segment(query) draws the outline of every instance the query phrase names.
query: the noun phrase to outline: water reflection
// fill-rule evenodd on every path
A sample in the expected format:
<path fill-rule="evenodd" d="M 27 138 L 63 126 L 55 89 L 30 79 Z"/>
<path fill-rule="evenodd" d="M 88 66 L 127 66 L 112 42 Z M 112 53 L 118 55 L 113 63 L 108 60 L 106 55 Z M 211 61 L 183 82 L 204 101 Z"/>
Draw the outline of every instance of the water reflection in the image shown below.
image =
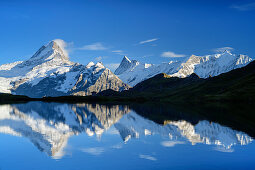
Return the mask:
<path fill-rule="evenodd" d="M 225 126 L 221 126 L 220 124 L 202 120 L 195 124 L 181 118 L 175 119 L 166 119 L 163 124 L 158 124 L 153 121 L 143 117 L 130 109 L 129 106 L 115 105 L 85 104 L 65 104 L 55 103 L 32 102 L 24 104 L 0 105 L 0 133 L 9 134 L 15 136 L 19 136 L 27 138 L 41 151 L 46 153 L 50 156 L 57 158 L 64 156 L 64 149 L 70 137 L 74 135 L 85 133 L 89 136 L 95 135 L 99 137 L 109 128 L 113 128 L 115 134 L 118 133 L 123 140 L 123 143 L 127 143 L 134 138 L 138 139 L 142 136 L 155 135 L 159 135 L 168 140 L 162 140 L 161 145 L 165 147 L 172 147 L 178 144 L 185 144 L 190 143 L 194 145 L 198 143 L 217 146 L 217 150 L 231 152 L 233 145 L 246 145 L 252 142 L 252 138 L 243 132 L 237 131 Z M 86 150 L 83 152 L 90 152 L 90 150 Z"/>

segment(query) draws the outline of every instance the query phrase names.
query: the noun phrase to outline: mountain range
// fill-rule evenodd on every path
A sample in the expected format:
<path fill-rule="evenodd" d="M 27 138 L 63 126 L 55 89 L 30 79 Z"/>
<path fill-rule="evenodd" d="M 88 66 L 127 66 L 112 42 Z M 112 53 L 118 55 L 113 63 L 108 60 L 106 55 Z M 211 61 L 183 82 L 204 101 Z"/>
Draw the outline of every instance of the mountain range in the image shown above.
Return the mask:
<path fill-rule="evenodd" d="M 140 83 L 139 83 L 133 88 L 126 92 L 123 96 L 140 97 L 147 98 L 147 100 L 167 101 L 184 102 L 182 101 L 191 102 L 202 101 L 206 102 L 211 101 L 238 101 L 255 102 L 255 61 L 253 61 L 244 67 L 235 69 L 217 76 L 204 79 L 199 77 L 198 75 L 194 73 L 189 76 L 185 78 L 179 78 L 170 76 L 164 73 L 159 74 Z"/>
<path fill-rule="evenodd" d="M 95 64 L 92 62 L 88 63 L 86 66 L 78 63 L 71 62 L 67 56 L 63 51 L 64 51 L 59 45 L 57 41 L 52 41 L 42 47 L 29 59 L 24 61 L 20 61 L 9 64 L 0 65 L 0 92 L 5 93 L 10 93 L 18 95 L 24 95 L 35 98 L 40 98 L 44 96 L 54 96 L 77 95 L 92 95 L 93 93 L 97 93 L 103 90 L 110 89 L 117 91 L 121 91 L 129 88 L 129 86 L 121 81 L 121 80 L 108 69 L 104 67 L 102 63 L 99 62 Z"/>
<path fill-rule="evenodd" d="M 161 73 L 165 73 L 173 77 L 184 78 L 191 75 L 192 73 L 196 73 L 199 77 L 204 78 L 212 77 L 232 70 L 238 68 L 245 66 L 253 60 L 253 59 L 245 55 L 239 55 L 233 54 L 229 51 L 225 50 L 223 53 L 217 54 L 212 55 L 200 56 L 193 55 L 187 59 L 183 61 L 171 61 L 167 63 L 157 64 L 152 64 L 142 63 L 138 61 L 129 59 L 125 56 L 119 66 L 114 73 L 124 82 L 132 86 L 134 86 L 142 81 Z"/>
<path fill-rule="evenodd" d="M 129 101 L 146 102 L 144 101 L 153 102 L 192 103 L 228 102 L 254 103 L 255 99 L 255 61 L 252 61 L 247 65 L 243 67 L 235 69 L 217 76 L 205 78 L 200 78 L 197 74 L 193 73 L 189 76 L 184 78 L 180 78 L 171 76 L 164 73 L 160 73 L 153 77 L 145 80 L 139 83 L 132 88 L 126 91 L 120 92 L 109 90 L 104 91 L 97 94 L 99 96 L 105 97 L 105 100 L 110 99 L 113 101 Z"/>
<path fill-rule="evenodd" d="M 54 40 L 43 46 L 28 60 L 5 64 L 0 66 L 0 93 L 9 93 L 17 95 L 23 95 L 35 98 L 49 97 L 68 96 L 72 95 L 77 96 L 83 96 L 94 95 L 107 90 L 118 91 L 125 91 L 136 85 L 157 75 L 163 73 L 167 74 L 168 76 L 183 79 L 191 76 L 194 74 L 203 79 L 216 76 L 245 66 L 250 63 L 253 59 L 245 55 L 239 55 L 233 54 L 227 50 L 222 53 L 218 54 L 202 56 L 197 56 L 193 55 L 187 59 L 182 61 L 171 61 L 167 63 L 157 64 L 152 64 L 142 63 L 138 61 L 128 59 L 125 55 L 119 66 L 114 73 L 100 62 L 96 63 L 90 62 L 86 65 L 75 63 L 70 61 L 65 51 L 59 44 L 58 40 Z"/>

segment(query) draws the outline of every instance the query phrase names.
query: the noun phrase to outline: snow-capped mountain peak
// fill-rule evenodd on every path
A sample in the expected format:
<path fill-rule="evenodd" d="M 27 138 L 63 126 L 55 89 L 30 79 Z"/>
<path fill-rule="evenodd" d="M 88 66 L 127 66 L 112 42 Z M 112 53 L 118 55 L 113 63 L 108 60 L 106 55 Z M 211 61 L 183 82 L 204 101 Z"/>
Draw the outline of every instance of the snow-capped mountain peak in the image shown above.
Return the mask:
<path fill-rule="evenodd" d="M 95 63 L 93 62 L 89 62 L 86 66 L 86 68 L 89 68 L 95 65 Z"/>
<path fill-rule="evenodd" d="M 122 61 L 126 61 L 130 63 L 131 63 L 131 60 L 126 56 L 125 55 Z"/>
<path fill-rule="evenodd" d="M 31 58 L 22 62 L 17 62 L 0 66 L 0 92 L 17 94 L 30 96 L 31 97 L 56 96 L 76 94 L 81 91 L 83 95 L 89 95 L 93 92 L 99 92 L 102 90 L 110 89 L 114 90 L 127 89 L 128 85 L 125 84 L 110 71 L 109 71 L 99 62 L 95 64 L 92 61 L 85 66 L 78 63 L 72 63 L 69 59 L 63 44 L 62 40 L 53 40 L 46 45 L 42 46 Z"/>
<path fill-rule="evenodd" d="M 226 53 L 232 55 L 231 51 L 230 50 L 226 50 L 222 53 Z"/>
<path fill-rule="evenodd" d="M 116 69 L 114 73 L 117 75 L 121 74 L 131 67 L 132 63 L 128 58 L 129 57 L 125 56 L 124 57 L 121 62 L 119 67 Z"/>
<path fill-rule="evenodd" d="M 217 54 L 201 56 L 191 55 L 187 60 L 181 61 L 170 61 L 169 63 L 155 64 L 151 64 L 141 63 L 135 60 L 131 61 L 125 57 L 123 59 L 119 67 L 116 69 L 115 74 L 119 76 L 122 81 L 132 86 L 134 86 L 138 83 L 144 80 L 152 77 L 160 73 L 165 73 L 170 75 L 170 76 L 183 78 L 195 73 L 202 78 L 206 78 L 212 76 L 216 76 L 222 73 L 224 73 L 232 70 L 238 68 L 245 66 L 253 60 L 253 59 L 245 55 L 241 55 L 232 54 L 230 51 L 226 50 L 224 52 Z"/>
<path fill-rule="evenodd" d="M 52 40 L 54 41 L 50 41 L 47 45 L 43 45 L 28 61 L 38 60 L 43 61 L 56 60 L 69 61 L 68 55 L 64 53 L 64 49 L 61 48 L 59 44 L 58 45 L 57 41 Z"/>
<path fill-rule="evenodd" d="M 105 68 L 102 62 L 98 62 L 98 64 L 97 62 L 95 66 L 101 68 Z"/>

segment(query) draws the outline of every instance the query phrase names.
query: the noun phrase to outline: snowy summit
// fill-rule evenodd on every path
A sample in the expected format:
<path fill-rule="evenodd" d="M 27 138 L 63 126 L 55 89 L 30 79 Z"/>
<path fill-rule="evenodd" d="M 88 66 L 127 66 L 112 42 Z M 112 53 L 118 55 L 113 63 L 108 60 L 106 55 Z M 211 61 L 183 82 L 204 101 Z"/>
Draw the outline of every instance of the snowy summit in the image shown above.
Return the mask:
<path fill-rule="evenodd" d="M 230 71 L 237 68 L 244 67 L 252 61 L 252 58 L 245 55 L 239 55 L 233 54 L 226 50 L 223 53 L 211 55 L 201 56 L 191 55 L 187 60 L 183 62 L 177 61 L 171 61 L 167 63 L 157 64 L 153 64 L 141 63 L 135 60 L 130 60 L 126 57 L 124 57 L 121 63 L 117 69 L 116 68 L 115 74 L 119 76 L 122 81 L 132 86 L 134 86 L 140 82 L 144 80 L 152 77 L 160 73 L 165 73 L 171 75 L 169 76 L 184 78 L 192 74 L 192 73 L 196 73 L 199 77 L 203 78 L 207 78 L 210 76 L 216 76 L 223 73 Z"/>
<path fill-rule="evenodd" d="M 94 92 L 96 93 L 108 89 L 119 91 L 127 89 L 128 85 L 125 84 L 108 69 L 104 67 L 102 63 L 95 63 L 91 62 L 86 66 L 76 63 L 70 61 L 64 48 L 63 48 L 60 40 L 54 40 L 41 47 L 30 59 L 0 66 L 0 92 L 5 93 L 9 93 L 21 95 L 26 95 L 32 97 L 54 96 L 73 95 L 90 95 Z"/>

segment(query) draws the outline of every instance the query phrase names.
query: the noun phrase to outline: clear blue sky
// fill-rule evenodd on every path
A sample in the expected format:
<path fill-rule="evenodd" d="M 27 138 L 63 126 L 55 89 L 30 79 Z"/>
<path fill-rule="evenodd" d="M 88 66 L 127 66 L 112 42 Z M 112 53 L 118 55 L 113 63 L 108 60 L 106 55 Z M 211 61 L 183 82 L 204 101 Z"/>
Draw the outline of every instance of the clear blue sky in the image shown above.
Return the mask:
<path fill-rule="evenodd" d="M 54 39 L 63 39 L 68 45 L 70 60 L 84 64 L 86 64 L 90 61 L 99 60 L 108 65 L 120 62 L 124 54 L 130 58 L 150 63 L 157 63 L 164 62 L 184 56 L 188 56 L 192 54 L 201 55 L 214 53 L 215 48 L 228 47 L 234 48 L 234 53 L 239 53 L 246 54 L 252 57 L 255 57 L 255 1 L 247 0 L 193 0 L 180 0 L 176 1 L 166 0 L 97 0 L 49 1 L 45 0 L 41 1 L 23 1 L 0 0 L 0 64 L 9 63 L 14 61 L 27 59 L 31 56 L 43 45 Z"/>

